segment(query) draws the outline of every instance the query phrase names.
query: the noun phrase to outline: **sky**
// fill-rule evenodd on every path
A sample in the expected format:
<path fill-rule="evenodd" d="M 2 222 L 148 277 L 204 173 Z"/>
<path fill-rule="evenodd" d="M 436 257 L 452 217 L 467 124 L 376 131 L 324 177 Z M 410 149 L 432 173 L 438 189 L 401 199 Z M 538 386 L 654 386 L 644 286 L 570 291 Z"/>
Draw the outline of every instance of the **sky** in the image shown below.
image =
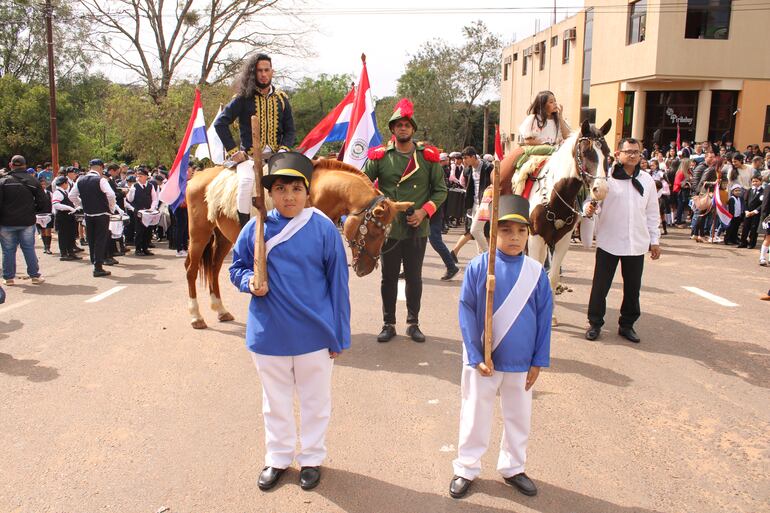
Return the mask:
<path fill-rule="evenodd" d="M 501 1 L 476 0 L 472 2 L 451 0 L 392 0 L 383 3 L 361 2 L 356 5 L 352 0 L 308 0 L 304 7 L 314 13 L 307 16 L 319 28 L 306 38 L 317 56 L 312 60 L 286 59 L 286 63 L 299 75 L 310 76 L 321 73 L 333 74 L 350 73 L 357 79 L 361 69 L 360 55 L 365 52 L 373 96 L 381 97 L 395 94 L 398 80 L 410 58 L 424 42 L 438 38 L 459 46 L 462 42 L 462 27 L 476 20 L 482 20 L 490 30 L 498 34 L 506 45 L 533 34 L 538 22 L 541 30 L 551 24 L 554 1 L 535 0 Z M 557 0 L 557 22 L 581 9 L 583 0 Z M 278 56 L 274 61 L 274 68 L 280 68 L 284 59 Z M 376 9 L 378 13 L 361 12 Z M 324 11 L 328 14 L 320 15 L 315 11 Z"/>

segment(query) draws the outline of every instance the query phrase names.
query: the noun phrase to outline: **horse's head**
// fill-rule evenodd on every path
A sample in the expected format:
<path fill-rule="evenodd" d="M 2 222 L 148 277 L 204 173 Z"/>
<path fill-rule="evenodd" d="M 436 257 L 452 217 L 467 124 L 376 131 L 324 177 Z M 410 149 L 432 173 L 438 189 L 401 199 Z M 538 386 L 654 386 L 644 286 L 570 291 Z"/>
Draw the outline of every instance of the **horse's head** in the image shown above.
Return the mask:
<path fill-rule="evenodd" d="M 344 224 L 343 233 L 351 249 L 352 257 L 352 267 L 357 276 L 362 277 L 372 272 L 377 266 L 383 244 L 390 230 L 390 225 L 399 211 L 404 211 L 414 204 L 410 202 L 395 202 L 379 194 L 363 210 L 349 215 Z"/>
<path fill-rule="evenodd" d="M 589 190 L 592 200 L 601 202 L 606 196 L 608 191 L 606 167 L 606 159 L 611 153 L 604 137 L 610 130 L 612 122 L 609 118 L 606 123 L 599 128 L 585 120 L 581 125 L 580 133 L 574 150 L 574 154 L 578 175 Z"/>

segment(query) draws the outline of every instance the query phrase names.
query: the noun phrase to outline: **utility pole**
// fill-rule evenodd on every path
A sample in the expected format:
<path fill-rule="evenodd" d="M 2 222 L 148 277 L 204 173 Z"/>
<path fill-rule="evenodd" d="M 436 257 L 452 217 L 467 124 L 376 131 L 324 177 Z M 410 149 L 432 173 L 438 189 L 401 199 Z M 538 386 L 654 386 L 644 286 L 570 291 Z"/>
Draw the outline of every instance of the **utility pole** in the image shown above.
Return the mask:
<path fill-rule="evenodd" d="M 555 25 L 557 21 L 557 9 L 556 0 L 554 0 L 553 7 L 553 14 L 552 25 Z"/>
<path fill-rule="evenodd" d="M 49 83 L 50 109 L 50 125 L 51 147 L 51 160 L 54 177 L 58 173 L 59 167 L 58 138 L 56 111 L 56 90 L 54 70 L 54 63 L 53 40 L 52 21 L 53 11 L 52 0 L 46 0 L 45 9 L 46 34 Z"/>
<path fill-rule="evenodd" d="M 482 154 L 486 154 L 490 152 L 488 152 L 488 134 L 489 128 L 488 130 L 489 112 L 489 102 L 486 102 L 484 106 L 483 117 L 483 147 Z"/>

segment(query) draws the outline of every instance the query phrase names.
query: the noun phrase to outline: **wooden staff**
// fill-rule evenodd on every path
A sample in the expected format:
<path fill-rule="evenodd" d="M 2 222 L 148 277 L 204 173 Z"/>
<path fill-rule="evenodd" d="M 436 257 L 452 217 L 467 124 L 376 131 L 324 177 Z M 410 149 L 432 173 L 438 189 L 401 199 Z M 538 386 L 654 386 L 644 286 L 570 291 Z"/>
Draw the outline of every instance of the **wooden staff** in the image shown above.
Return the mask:
<path fill-rule="evenodd" d="M 496 245 L 499 211 L 500 185 L 500 161 L 495 159 L 493 174 L 493 195 L 490 212 L 490 232 L 488 266 L 486 289 L 485 327 L 484 352 L 484 357 L 485 365 L 492 370 L 493 323 L 495 280 L 495 267 Z"/>
<path fill-rule="evenodd" d="M 258 212 L 256 217 L 254 259 L 254 267 L 255 283 L 256 287 L 260 287 L 263 283 L 267 283 L 266 254 L 264 231 L 265 214 L 264 191 L 262 185 L 263 170 L 262 155 L 262 146 L 260 138 L 260 123 L 257 115 L 251 116 L 252 139 L 252 153 L 255 178 L 256 192 L 256 205 Z"/>

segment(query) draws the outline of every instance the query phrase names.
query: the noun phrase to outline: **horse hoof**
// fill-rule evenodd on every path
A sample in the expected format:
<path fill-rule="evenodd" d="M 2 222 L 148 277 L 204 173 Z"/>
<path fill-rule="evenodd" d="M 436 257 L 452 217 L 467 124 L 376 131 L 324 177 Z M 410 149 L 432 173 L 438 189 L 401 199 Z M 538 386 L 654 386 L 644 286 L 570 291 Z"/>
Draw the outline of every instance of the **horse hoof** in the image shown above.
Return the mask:
<path fill-rule="evenodd" d="M 197 319 L 199 320 L 193 320 L 191 324 L 194 329 L 205 329 L 208 327 L 207 326 L 206 322 L 202 319 Z"/>
<path fill-rule="evenodd" d="M 218 315 L 218 319 L 221 323 L 222 322 L 234 321 L 234 317 L 231 313 L 227 312 L 226 312 Z"/>
<path fill-rule="evenodd" d="M 552 319 L 552 327 L 555 327 L 559 325 L 558 320 L 556 316 L 553 316 Z"/>

